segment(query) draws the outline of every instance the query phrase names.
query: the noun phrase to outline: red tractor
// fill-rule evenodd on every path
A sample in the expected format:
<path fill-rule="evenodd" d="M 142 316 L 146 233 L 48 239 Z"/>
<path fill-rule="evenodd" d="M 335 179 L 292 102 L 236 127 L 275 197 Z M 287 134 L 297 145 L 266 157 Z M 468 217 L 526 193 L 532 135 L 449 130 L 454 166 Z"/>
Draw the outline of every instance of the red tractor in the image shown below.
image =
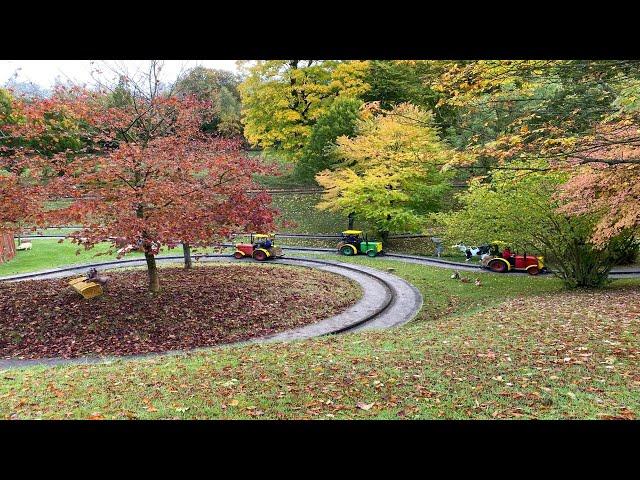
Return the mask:
<path fill-rule="evenodd" d="M 491 253 L 483 255 L 481 262 L 482 267 L 498 273 L 505 273 L 511 271 L 525 271 L 531 275 L 536 275 L 547 270 L 544 265 L 544 259 L 542 256 L 528 255 L 525 253 L 522 255 L 512 254 L 509 249 L 505 247 L 500 253 L 499 245 L 503 242 L 493 242 L 491 246 Z"/>
<path fill-rule="evenodd" d="M 275 245 L 275 235 L 259 234 L 251 234 L 250 243 L 240 243 L 236 244 L 236 250 L 233 255 L 235 259 L 240 259 L 249 257 L 259 261 L 264 261 L 269 259 L 273 259 L 284 256 L 280 247 Z"/>

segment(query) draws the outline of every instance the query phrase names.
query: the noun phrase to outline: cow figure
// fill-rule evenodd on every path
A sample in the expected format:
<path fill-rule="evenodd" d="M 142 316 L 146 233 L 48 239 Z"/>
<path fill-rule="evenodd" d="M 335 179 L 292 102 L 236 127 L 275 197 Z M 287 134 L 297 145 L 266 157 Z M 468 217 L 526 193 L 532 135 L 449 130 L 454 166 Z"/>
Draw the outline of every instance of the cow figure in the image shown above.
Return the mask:
<path fill-rule="evenodd" d="M 458 248 L 461 252 L 465 253 L 466 259 L 467 262 L 471 260 L 473 256 L 480 256 L 484 254 L 488 253 L 490 248 L 489 245 L 482 245 L 478 247 L 470 247 L 463 244 L 457 244 L 452 247 Z"/>

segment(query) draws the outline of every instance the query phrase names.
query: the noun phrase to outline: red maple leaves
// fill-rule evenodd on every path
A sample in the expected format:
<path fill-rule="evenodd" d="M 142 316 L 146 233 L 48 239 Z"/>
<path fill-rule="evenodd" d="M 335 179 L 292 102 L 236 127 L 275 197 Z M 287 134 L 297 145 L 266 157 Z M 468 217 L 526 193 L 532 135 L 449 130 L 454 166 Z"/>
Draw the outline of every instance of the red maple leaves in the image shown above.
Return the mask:
<path fill-rule="evenodd" d="M 51 98 L 28 102 L 17 100 L 12 114 L 20 119 L 5 130 L 15 138 L 20 138 L 23 144 L 4 156 L 30 173 L 30 192 L 41 194 L 50 200 L 64 198 L 68 201 L 64 207 L 47 211 L 39 207 L 37 219 L 43 224 L 80 224 L 86 227 L 70 235 L 73 240 L 87 248 L 116 237 L 129 243 L 142 245 L 146 254 L 155 255 L 154 245 L 174 246 L 182 242 L 197 245 L 211 244 L 235 231 L 272 229 L 275 212 L 270 205 L 270 197 L 253 181 L 253 174 L 268 174 L 272 168 L 243 153 L 239 141 L 214 137 L 202 131 L 201 127 L 209 110 L 207 104 L 192 98 L 177 98 L 154 91 L 149 95 L 132 93 L 127 101 L 114 105 L 108 92 L 77 89 L 58 89 Z M 2 205 L 14 205 L 12 211 L 21 209 L 17 198 L 26 195 L 27 187 L 17 187 L 17 174 L 2 181 L 15 189 L 3 188 Z M 60 144 L 71 144 L 73 148 L 59 149 L 53 147 Z M 19 217 L 15 212 L 7 220 L 12 221 Z"/>

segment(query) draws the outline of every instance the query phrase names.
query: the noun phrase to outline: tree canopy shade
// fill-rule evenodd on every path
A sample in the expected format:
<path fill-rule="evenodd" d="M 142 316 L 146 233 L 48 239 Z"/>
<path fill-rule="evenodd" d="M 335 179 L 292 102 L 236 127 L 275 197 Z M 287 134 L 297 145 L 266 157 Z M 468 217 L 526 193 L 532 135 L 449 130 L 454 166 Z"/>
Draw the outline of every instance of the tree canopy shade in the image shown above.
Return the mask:
<path fill-rule="evenodd" d="M 637 123 L 638 105 L 636 96 L 640 83 L 640 61 L 515 60 L 477 60 L 453 65 L 436 79 L 432 79 L 433 88 L 442 94 L 437 107 L 451 106 L 459 112 L 459 122 L 453 127 L 465 141 L 460 147 L 468 147 L 499 162 L 528 159 L 562 160 L 571 155 L 577 158 L 580 153 L 591 148 L 597 136 L 602 137 L 605 130 L 601 129 L 596 134 L 597 127 L 618 119 Z"/>
<path fill-rule="evenodd" d="M 31 185 L 25 182 L 20 175 L 0 170 L 0 230 L 7 230 L 20 229 L 31 222 L 33 224 L 41 222 L 44 203 L 41 189 L 37 186 Z"/>
<path fill-rule="evenodd" d="M 560 210 L 572 215 L 595 214 L 599 219 L 595 227 L 592 239 L 595 243 L 601 245 L 626 231 L 637 231 L 640 226 L 640 139 L 637 126 L 626 122 L 605 125 L 598 129 L 593 143 L 570 162 L 577 164 L 575 174 L 561 190 L 560 197 L 567 202 Z"/>
<path fill-rule="evenodd" d="M 545 159 L 547 170 L 563 169 L 570 178 L 562 188 L 561 212 L 576 216 L 588 214 L 599 218 L 590 237 L 595 244 L 602 246 L 624 232 L 637 232 L 640 222 L 640 127 L 640 62 L 633 60 L 533 60 L 495 61 L 479 60 L 451 65 L 445 73 L 432 82 L 433 88 L 443 94 L 437 105 L 455 109 L 459 119 L 449 131 L 455 138 L 454 145 L 475 152 L 478 163 L 469 167 L 476 173 L 493 169 L 529 171 L 539 169 L 538 159 Z"/>
<path fill-rule="evenodd" d="M 440 207 L 444 193 L 450 189 L 450 174 L 445 167 L 453 160 L 463 155 L 453 151 L 441 140 L 433 124 L 432 114 L 410 104 L 401 104 L 390 110 L 382 110 L 372 104 L 357 125 L 357 135 L 352 138 L 344 136 L 338 138 L 335 153 L 343 162 L 333 171 L 326 170 L 318 174 L 316 180 L 326 189 L 318 208 L 348 214 L 353 212 L 376 227 L 384 239 L 391 231 L 418 231 L 427 221 L 426 213 L 435 211 Z"/>
<path fill-rule="evenodd" d="M 440 100 L 446 98 L 442 92 L 434 87 L 434 81 L 450 69 L 454 62 L 442 61 L 404 60 L 369 60 L 369 67 L 365 80 L 370 87 L 361 97 L 366 102 L 380 102 L 381 107 L 388 109 L 401 103 L 411 103 L 426 110 L 433 110 Z M 446 112 L 445 107 L 434 112 L 436 116 L 435 120 L 441 126 L 445 126 L 444 119 L 440 118 L 440 114 Z"/>
<path fill-rule="evenodd" d="M 240 86 L 245 137 L 250 143 L 266 150 L 276 151 L 290 161 L 299 160 L 311 134 L 313 126 L 327 110 L 336 98 L 341 96 L 357 97 L 367 90 L 369 86 L 363 81 L 369 63 L 360 61 L 268 60 L 246 66 L 246 78 Z"/>
<path fill-rule="evenodd" d="M 50 100 L 17 104 L 24 121 L 14 129 L 14 134 L 29 140 L 42 130 L 42 119 L 49 114 L 61 112 L 82 126 L 82 136 L 88 147 L 80 151 L 65 151 L 45 156 L 30 148 L 20 149 L 21 160 L 38 179 L 44 171 L 51 170 L 57 173 L 48 176 L 42 187 L 50 198 L 69 197 L 71 205 L 45 213 L 48 219 L 62 224 L 79 223 L 86 227 L 70 235 L 74 241 L 89 248 L 102 241 L 133 244 L 144 250 L 149 272 L 150 290 L 155 292 L 160 288 L 155 259 L 159 247 L 183 244 L 207 244 L 236 230 L 271 228 L 274 214 L 268 194 L 251 192 L 260 189 L 252 180 L 252 173 L 268 173 L 268 168 L 245 156 L 237 142 L 213 137 L 200 128 L 209 106 L 193 97 L 179 98 L 163 94 L 152 77 L 144 95 L 132 91 L 128 99 L 114 107 L 106 91 L 58 90 Z"/>

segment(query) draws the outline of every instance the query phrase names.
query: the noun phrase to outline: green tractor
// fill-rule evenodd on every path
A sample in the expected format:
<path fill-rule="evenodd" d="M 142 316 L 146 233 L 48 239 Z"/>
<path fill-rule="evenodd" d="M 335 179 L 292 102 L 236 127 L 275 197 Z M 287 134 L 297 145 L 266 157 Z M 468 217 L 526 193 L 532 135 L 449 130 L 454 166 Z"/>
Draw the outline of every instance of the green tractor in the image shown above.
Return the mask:
<path fill-rule="evenodd" d="M 340 253 L 346 256 L 365 254 L 370 257 L 374 257 L 380 254 L 383 254 L 382 247 L 382 242 L 369 241 L 367 237 L 362 238 L 363 231 L 353 230 L 342 231 L 342 240 L 338 243 L 337 248 Z"/>

